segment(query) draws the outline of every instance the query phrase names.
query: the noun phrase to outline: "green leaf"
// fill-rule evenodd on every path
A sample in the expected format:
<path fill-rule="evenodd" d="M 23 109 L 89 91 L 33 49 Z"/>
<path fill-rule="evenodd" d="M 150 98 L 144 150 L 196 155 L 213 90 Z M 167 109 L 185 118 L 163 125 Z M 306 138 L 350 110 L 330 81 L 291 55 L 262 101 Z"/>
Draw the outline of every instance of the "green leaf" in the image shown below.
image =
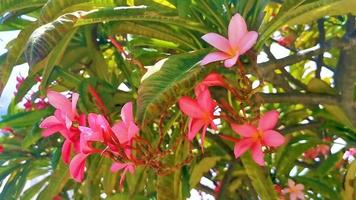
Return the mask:
<path fill-rule="evenodd" d="M 46 3 L 48 1 L 46 0 L 1 0 L 0 7 L 0 16 L 7 12 L 11 12 L 28 9 L 29 8 L 35 8 L 40 7 Z"/>
<path fill-rule="evenodd" d="M 349 14 L 349 13 L 356 14 L 356 1 L 352 0 L 319 0 L 306 4 L 304 4 L 294 9 L 292 9 L 287 12 L 282 13 L 282 15 L 263 26 L 264 29 L 260 29 L 260 36 L 256 46 L 258 50 L 264 43 L 272 34 L 274 32 L 278 29 L 284 25 L 288 25 L 290 26 L 298 24 L 306 24 L 325 16 L 331 16 Z"/>
<path fill-rule="evenodd" d="M 192 90 L 196 83 L 202 79 L 202 76 L 208 72 L 208 70 L 204 70 L 197 64 L 207 52 L 207 49 L 198 51 L 182 54 L 169 57 L 160 70 L 143 81 L 138 92 L 138 110 L 137 115 L 140 122 L 148 123 L 151 120 L 158 116 L 172 105 L 172 103 L 176 102 L 180 96 Z"/>
<path fill-rule="evenodd" d="M 327 199 L 333 199 L 338 200 L 336 199 L 341 199 L 341 197 L 339 193 L 333 189 L 333 187 L 328 184 L 323 182 L 316 178 L 304 177 L 298 176 L 300 177 L 295 177 L 297 183 L 301 183 L 305 185 L 307 188 L 311 188 L 312 190 L 321 194 Z"/>
<path fill-rule="evenodd" d="M 307 90 L 310 92 L 319 93 L 335 95 L 336 93 L 335 91 L 329 84 L 322 80 L 317 78 L 312 78 L 307 85 Z"/>
<path fill-rule="evenodd" d="M 32 200 L 35 195 L 39 193 L 39 192 L 47 181 L 49 180 L 49 177 L 47 177 L 33 185 L 29 188 L 21 195 L 20 200 Z"/>
<path fill-rule="evenodd" d="M 198 31 L 202 33 L 206 33 L 208 31 L 199 23 L 194 21 L 181 18 L 177 16 L 166 16 L 151 9 L 149 9 L 145 6 L 135 6 L 131 7 L 126 7 L 104 8 L 95 10 L 82 14 L 82 15 L 75 24 L 75 27 L 85 25 L 96 23 L 108 22 L 113 21 L 137 21 L 152 22 L 156 22 L 175 25 L 181 27 L 192 30 Z"/>
<path fill-rule="evenodd" d="M 30 147 L 31 145 L 35 144 L 38 140 L 42 138 L 41 131 L 42 133 L 42 129 L 39 128 L 39 124 L 37 123 L 36 122 L 31 131 L 30 131 L 26 134 L 24 139 L 22 143 L 22 147 L 26 149 Z"/>
<path fill-rule="evenodd" d="M 345 200 L 354 199 L 352 198 L 356 196 L 356 160 L 355 160 L 348 166 L 347 173 L 345 178 L 344 185 L 345 190 L 343 192 L 343 196 Z"/>
<path fill-rule="evenodd" d="M 13 67 L 16 65 L 25 50 L 26 44 L 27 41 L 34 29 L 35 31 L 36 27 L 38 27 L 37 23 L 35 23 L 30 25 L 23 30 L 19 33 L 18 37 L 8 43 L 6 48 L 8 49 L 8 50 L 5 63 L 1 66 L 0 75 L 0 86 L 6 84 L 7 82 Z M 0 92 L 2 90 L 1 86 L 0 88 Z"/>
<path fill-rule="evenodd" d="M 273 200 L 278 199 L 278 197 L 274 189 L 274 186 L 269 176 L 266 175 L 260 166 L 255 163 L 250 154 L 246 154 L 241 157 L 241 160 L 248 176 L 252 182 L 252 185 L 260 197 L 264 200 Z"/>
<path fill-rule="evenodd" d="M 63 161 L 60 161 L 60 162 L 53 173 L 52 173 L 47 186 L 44 189 L 44 190 L 39 193 L 38 199 L 45 200 L 51 199 L 55 196 L 60 193 L 63 188 L 66 184 L 69 179 L 68 166 L 63 163 Z"/>
<path fill-rule="evenodd" d="M 321 164 L 315 171 L 320 177 L 328 175 L 330 171 L 331 171 L 336 168 L 337 163 L 342 160 L 343 153 L 342 152 L 338 152 L 340 153 L 332 154 L 324 161 Z"/>
<path fill-rule="evenodd" d="M 39 121 L 44 117 L 52 113 L 54 111 L 50 108 L 46 108 L 48 109 L 37 110 L 28 112 L 21 112 L 14 115 L 8 116 L 4 116 L 2 120 L 0 122 L 0 128 L 7 127 L 13 127 L 11 128 L 31 126 L 35 123 Z"/>
<path fill-rule="evenodd" d="M 215 166 L 217 162 L 222 158 L 220 157 L 204 157 L 199 163 L 195 165 L 191 173 L 190 180 L 189 179 L 189 184 L 193 189 L 200 181 L 200 180 L 204 173 L 205 173 Z"/>

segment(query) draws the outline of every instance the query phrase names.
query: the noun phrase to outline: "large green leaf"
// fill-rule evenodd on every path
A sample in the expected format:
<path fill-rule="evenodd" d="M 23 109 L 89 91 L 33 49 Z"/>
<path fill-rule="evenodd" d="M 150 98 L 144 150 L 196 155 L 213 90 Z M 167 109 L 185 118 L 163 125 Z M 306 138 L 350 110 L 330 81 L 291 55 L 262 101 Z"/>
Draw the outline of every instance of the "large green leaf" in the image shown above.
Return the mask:
<path fill-rule="evenodd" d="M 273 200 L 278 199 L 276 192 L 275 192 L 273 183 L 269 176 L 264 173 L 263 169 L 254 162 L 250 154 L 246 154 L 241 157 L 241 160 L 248 176 L 252 182 L 253 187 L 261 198 L 261 199 L 266 200 Z"/>
<path fill-rule="evenodd" d="M 10 127 L 14 128 L 19 127 L 23 127 L 30 126 L 39 121 L 44 117 L 52 113 L 52 109 L 51 108 L 47 108 L 47 109 L 31 111 L 29 112 L 22 112 L 9 116 L 4 116 L 2 120 L 0 122 L 0 128 L 6 127 Z"/>
<path fill-rule="evenodd" d="M 49 180 L 48 184 L 44 189 L 44 190 L 39 193 L 38 199 L 43 200 L 41 199 L 46 200 L 51 199 L 59 193 L 63 188 L 66 184 L 69 179 L 69 177 L 68 166 L 66 165 L 61 161 L 60 161 L 55 170 L 52 174 Z"/>
<path fill-rule="evenodd" d="M 189 182 L 190 187 L 195 187 L 200 181 L 203 175 L 216 165 L 216 163 L 222 158 L 220 157 L 204 157 L 199 163 L 195 165 L 191 173 L 190 179 Z"/>
<path fill-rule="evenodd" d="M 316 178 L 312 178 L 299 176 L 295 178 L 298 183 L 301 183 L 310 188 L 314 191 L 323 195 L 326 199 L 330 199 L 341 200 L 341 196 L 338 192 L 333 189 L 333 187 L 326 183 Z"/>
<path fill-rule="evenodd" d="M 0 7 L 0 16 L 7 12 L 12 12 L 26 9 L 31 8 L 35 8 L 40 7 L 46 3 L 48 1 L 46 0 L 1 0 Z"/>
<path fill-rule="evenodd" d="M 75 23 L 75 26 L 80 26 L 89 24 L 105 22 L 114 21 L 139 21 L 152 22 L 156 22 L 175 25 L 188 29 L 195 30 L 203 33 L 208 32 L 200 23 L 186 19 L 175 16 L 167 16 L 162 13 L 158 13 L 158 12 L 148 8 L 145 6 L 136 6 L 134 7 L 124 7 L 106 8 L 98 9 L 82 14 L 81 18 Z"/>
<path fill-rule="evenodd" d="M 260 36 L 258 41 L 256 45 L 258 49 L 262 46 L 266 39 L 268 39 L 272 34 L 275 31 L 284 25 L 288 25 L 290 26 L 298 24 L 304 24 L 308 23 L 325 16 L 329 16 L 349 14 L 349 13 L 356 14 L 356 1 L 352 0 L 317 0 L 307 4 L 304 4 L 294 9 L 287 10 L 289 12 L 284 12 L 274 20 L 271 21 L 264 25 L 260 31 Z"/>
<path fill-rule="evenodd" d="M 48 2 L 42 7 L 40 19 L 42 23 L 48 23 L 50 22 L 57 17 L 65 13 L 81 10 L 81 11 L 85 11 L 99 8 L 104 7 L 110 7 L 115 6 L 118 4 L 115 2 L 121 2 L 117 0 L 48 0 Z"/>
<path fill-rule="evenodd" d="M 191 90 L 207 71 L 198 66 L 198 63 L 207 52 L 207 50 L 199 50 L 199 51 L 182 54 L 169 57 L 160 70 L 143 81 L 138 92 L 138 110 L 137 115 L 140 122 L 147 122 L 153 119 L 170 107 L 173 103 L 177 101 L 179 97 Z"/>

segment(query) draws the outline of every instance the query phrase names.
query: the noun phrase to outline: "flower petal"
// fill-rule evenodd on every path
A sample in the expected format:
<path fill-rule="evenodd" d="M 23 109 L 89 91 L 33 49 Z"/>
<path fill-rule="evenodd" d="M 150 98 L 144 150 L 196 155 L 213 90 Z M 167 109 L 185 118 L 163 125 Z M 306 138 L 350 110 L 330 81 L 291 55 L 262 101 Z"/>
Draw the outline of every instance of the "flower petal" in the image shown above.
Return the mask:
<path fill-rule="evenodd" d="M 213 101 L 212 97 L 211 99 L 211 95 L 209 91 L 210 90 L 204 90 L 202 93 L 201 92 L 197 98 L 197 101 L 200 107 L 207 113 L 212 113 L 217 105 L 217 103 Z"/>
<path fill-rule="evenodd" d="M 200 130 L 205 124 L 203 120 L 197 119 L 190 119 L 189 126 L 188 139 L 189 141 L 193 140 L 193 139 Z"/>
<path fill-rule="evenodd" d="M 179 99 L 179 106 L 182 112 L 190 117 L 197 118 L 202 118 L 204 115 L 204 113 L 198 104 L 197 101 L 189 97 L 184 96 Z"/>
<path fill-rule="evenodd" d="M 111 171 L 114 172 L 116 172 L 126 167 L 128 165 L 124 163 L 114 162 L 111 167 Z"/>
<path fill-rule="evenodd" d="M 206 65 L 210 63 L 218 61 L 225 60 L 231 57 L 231 56 L 223 52 L 214 52 L 207 54 L 202 60 L 200 64 L 202 65 Z"/>
<path fill-rule="evenodd" d="M 295 187 L 299 190 L 301 191 L 304 190 L 304 185 L 302 184 L 297 184 Z"/>
<path fill-rule="evenodd" d="M 131 141 L 138 133 L 139 132 L 139 128 L 137 126 L 134 122 L 132 122 L 129 124 L 128 131 L 128 136 L 127 136 L 129 141 Z"/>
<path fill-rule="evenodd" d="M 42 123 L 38 126 L 41 128 L 48 128 L 55 125 L 59 125 L 62 123 L 54 116 L 50 116 L 46 118 L 41 122 Z"/>
<path fill-rule="evenodd" d="M 234 148 L 234 152 L 235 158 L 237 158 L 241 156 L 243 154 L 250 148 L 251 148 L 252 144 L 253 144 L 251 139 L 241 139 L 240 141 L 236 142 Z"/>
<path fill-rule="evenodd" d="M 252 157 L 255 162 L 261 166 L 264 166 L 264 153 L 263 153 L 261 144 L 257 143 L 255 143 L 252 147 Z"/>
<path fill-rule="evenodd" d="M 229 59 L 225 60 L 224 65 L 224 66 L 228 68 L 233 67 L 236 63 L 239 57 L 238 53 L 237 55 L 236 55 L 233 57 Z"/>
<path fill-rule="evenodd" d="M 48 91 L 47 94 L 48 100 L 51 105 L 57 109 L 67 113 L 71 113 L 72 106 L 70 101 L 63 95 L 57 92 L 53 91 Z"/>
<path fill-rule="evenodd" d="M 72 99 L 71 106 L 73 115 L 76 115 L 77 114 L 76 107 L 79 97 L 79 94 L 77 93 L 73 93 L 72 95 Z"/>
<path fill-rule="evenodd" d="M 54 125 L 56 126 L 52 126 L 43 130 L 42 132 L 42 136 L 44 137 L 48 137 L 52 135 L 57 132 L 60 132 L 66 128 L 61 125 Z"/>
<path fill-rule="evenodd" d="M 112 128 L 113 131 L 115 135 L 118 139 L 121 145 L 122 144 L 127 143 L 128 141 L 128 132 L 127 128 L 124 123 L 123 121 L 118 121 L 120 122 L 115 123 L 113 127 Z"/>
<path fill-rule="evenodd" d="M 279 116 L 279 112 L 275 110 L 273 110 L 268 112 L 267 112 L 261 117 L 259 121 L 258 128 L 263 131 L 269 130 L 273 129 L 276 125 L 278 121 Z"/>
<path fill-rule="evenodd" d="M 62 147 L 61 155 L 62 159 L 65 162 L 63 163 L 69 164 L 70 160 L 71 150 L 72 144 L 70 140 L 65 140 Z"/>
<path fill-rule="evenodd" d="M 290 200 L 297 200 L 297 195 L 293 192 L 291 192 L 290 195 Z"/>
<path fill-rule="evenodd" d="M 288 179 L 288 187 L 291 188 L 295 187 L 295 183 L 292 179 Z"/>
<path fill-rule="evenodd" d="M 131 102 L 126 103 L 122 108 L 121 111 L 121 117 L 125 124 L 128 125 L 129 125 L 130 122 L 134 122 L 133 111 L 133 103 Z"/>
<path fill-rule="evenodd" d="M 268 130 L 263 132 L 263 138 L 262 136 L 263 145 L 267 146 L 276 147 L 280 146 L 281 145 L 285 142 L 285 137 L 278 132 L 273 130 Z"/>
<path fill-rule="evenodd" d="M 241 42 L 241 40 L 248 30 L 247 31 L 247 26 L 245 21 L 241 15 L 237 13 L 231 18 L 228 29 L 228 36 L 231 47 L 236 50 Z"/>
<path fill-rule="evenodd" d="M 253 126 L 249 124 L 238 125 L 236 124 L 231 124 L 232 129 L 238 134 L 244 137 L 252 137 L 257 131 L 257 129 Z"/>
<path fill-rule="evenodd" d="M 70 173 L 73 179 L 78 182 L 82 182 L 84 178 L 84 170 L 86 162 L 86 159 L 89 154 L 82 154 L 80 153 L 75 156 L 70 163 Z"/>
<path fill-rule="evenodd" d="M 229 54 L 230 50 L 231 52 L 231 47 L 229 41 L 229 40 L 222 36 L 218 34 L 214 33 L 208 33 L 203 36 L 202 37 L 203 41 L 204 40 L 211 45 L 217 49 L 226 53 Z"/>
<path fill-rule="evenodd" d="M 250 31 L 241 39 L 239 49 L 239 54 L 242 55 L 248 51 L 250 49 L 251 49 L 256 42 L 258 37 L 258 33 L 254 31 Z"/>

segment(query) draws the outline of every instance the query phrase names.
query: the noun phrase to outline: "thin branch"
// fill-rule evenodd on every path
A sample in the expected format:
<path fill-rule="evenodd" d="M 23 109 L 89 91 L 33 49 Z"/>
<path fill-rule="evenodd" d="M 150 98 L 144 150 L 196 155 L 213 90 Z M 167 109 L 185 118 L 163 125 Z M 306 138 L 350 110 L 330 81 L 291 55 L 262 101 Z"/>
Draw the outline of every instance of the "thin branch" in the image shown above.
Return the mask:
<path fill-rule="evenodd" d="M 293 84 L 301 89 L 305 90 L 307 89 L 306 85 L 299 80 L 295 78 L 288 72 L 283 68 L 279 69 L 282 71 L 282 75 L 286 78 Z"/>
<path fill-rule="evenodd" d="M 316 104 L 314 105 L 323 104 L 329 104 L 334 105 L 338 104 L 338 97 L 336 96 L 324 94 L 308 93 L 275 93 L 273 94 L 259 93 L 260 97 L 261 96 L 265 103 L 290 103 L 311 104 Z"/>
<path fill-rule="evenodd" d="M 310 129 L 316 129 L 322 126 L 322 123 L 320 122 L 311 122 L 307 124 L 300 124 L 292 126 L 289 126 L 285 128 L 280 130 L 281 133 L 286 134 L 287 134 L 299 131 Z"/>

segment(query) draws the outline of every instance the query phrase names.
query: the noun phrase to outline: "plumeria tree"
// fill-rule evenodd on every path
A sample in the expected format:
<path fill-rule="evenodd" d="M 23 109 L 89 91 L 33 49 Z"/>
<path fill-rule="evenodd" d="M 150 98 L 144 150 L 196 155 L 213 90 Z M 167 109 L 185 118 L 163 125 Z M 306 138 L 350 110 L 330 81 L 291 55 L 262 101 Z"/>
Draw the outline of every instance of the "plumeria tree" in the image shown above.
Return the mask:
<path fill-rule="evenodd" d="M 356 195 L 356 162 L 353 157 L 356 153 L 356 53 L 356 0 L 92 0 L 0 0 L 1 31 L 20 30 L 19 36 L 8 43 L 6 52 L 0 56 L 0 91 L 7 84 L 16 84 L 16 90 L 6 115 L 1 118 L 0 153 L 0 199 L 177 199 L 196 198 L 273 200 L 278 199 L 354 199 Z M 17 77 L 17 83 L 7 82 L 13 67 L 24 62 L 29 65 L 28 77 Z"/>

